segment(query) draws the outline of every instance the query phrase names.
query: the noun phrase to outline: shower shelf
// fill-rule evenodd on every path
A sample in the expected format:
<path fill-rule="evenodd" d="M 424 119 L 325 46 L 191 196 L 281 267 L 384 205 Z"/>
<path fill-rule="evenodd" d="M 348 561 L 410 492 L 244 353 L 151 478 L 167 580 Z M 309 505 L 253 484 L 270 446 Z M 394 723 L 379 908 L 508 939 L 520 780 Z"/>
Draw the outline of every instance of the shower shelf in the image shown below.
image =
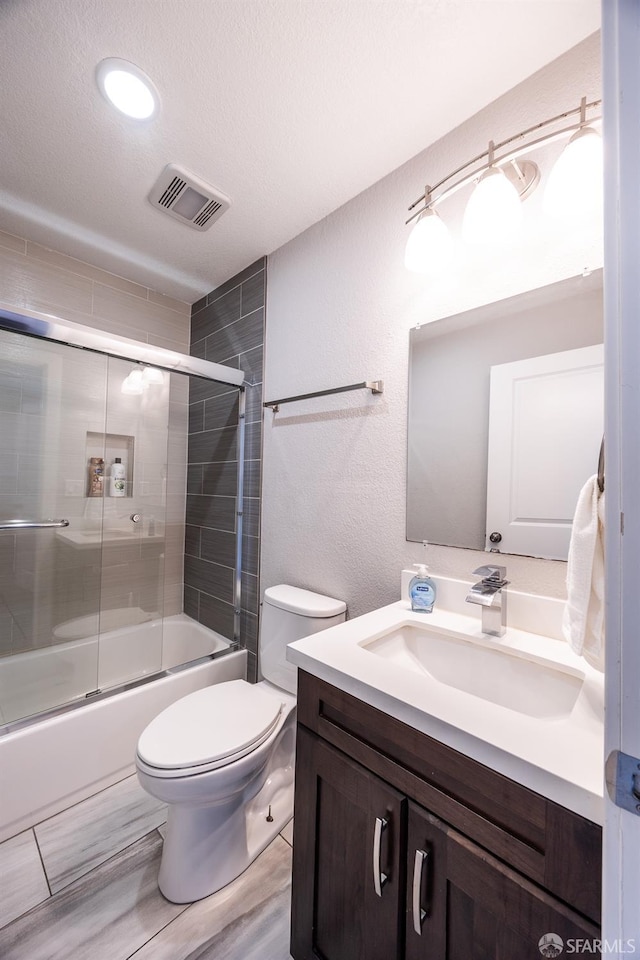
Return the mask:
<path fill-rule="evenodd" d="M 116 457 L 120 457 L 126 468 L 126 497 L 131 498 L 133 494 L 133 475 L 135 440 L 134 436 L 121 434 L 87 431 L 86 438 L 86 459 L 87 469 L 92 457 L 100 457 L 104 459 L 104 485 L 103 496 L 108 497 L 108 486 L 111 466 Z M 88 492 L 88 478 L 87 480 L 87 494 Z"/>

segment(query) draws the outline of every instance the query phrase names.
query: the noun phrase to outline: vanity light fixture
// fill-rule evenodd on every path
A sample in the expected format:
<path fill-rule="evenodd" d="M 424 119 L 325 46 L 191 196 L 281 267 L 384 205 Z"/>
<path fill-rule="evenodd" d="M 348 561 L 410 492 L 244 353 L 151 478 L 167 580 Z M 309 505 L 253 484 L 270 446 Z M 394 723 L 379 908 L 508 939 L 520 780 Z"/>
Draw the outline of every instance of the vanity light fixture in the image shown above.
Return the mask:
<path fill-rule="evenodd" d="M 158 112 L 160 100 L 158 92 L 149 77 L 138 67 L 134 64 L 118 58 L 108 58 L 101 61 L 96 68 L 96 81 L 99 89 L 107 101 L 122 113 L 131 118 L 142 121 L 151 119 Z"/>
<path fill-rule="evenodd" d="M 416 221 L 407 242 L 404 265 L 412 271 L 428 274 L 438 273 L 452 257 L 453 242 L 446 225 L 439 215 L 440 204 L 459 190 L 475 182 L 475 187 L 464 214 L 462 232 L 465 241 L 471 243 L 504 243 L 514 238 L 522 219 L 522 201 L 534 191 L 540 179 L 540 168 L 533 161 L 520 159 L 527 154 L 558 139 L 571 135 L 569 142 L 550 173 L 544 206 L 545 212 L 551 208 L 555 216 L 568 216 L 578 205 L 583 212 L 596 210 L 602 193 L 601 137 L 592 124 L 602 118 L 595 111 L 602 105 L 600 99 L 589 102 L 584 97 L 579 107 L 540 122 L 498 143 L 489 142 L 488 149 L 461 166 L 432 186 L 426 186 L 424 194 L 410 205 L 407 225 Z M 577 116 L 577 122 L 570 121 Z"/>
<path fill-rule="evenodd" d="M 550 217 L 572 219 L 592 215 L 601 210 L 603 199 L 603 157 L 602 138 L 594 128 L 587 124 L 583 100 L 580 127 L 572 136 L 550 172 L 544 195 L 544 210 Z"/>
<path fill-rule="evenodd" d="M 492 164 L 480 177 L 470 197 L 465 210 L 461 234 L 466 242 L 475 244 L 508 242 L 516 236 L 522 223 L 522 207 L 518 190 L 499 167 Z M 490 156 L 493 152 L 493 144 L 490 144 Z"/>
<path fill-rule="evenodd" d="M 410 271 L 419 272 L 438 273 L 448 265 L 453 255 L 453 242 L 450 232 L 433 207 L 427 207 L 420 214 L 407 242 L 405 253 L 405 265 Z"/>

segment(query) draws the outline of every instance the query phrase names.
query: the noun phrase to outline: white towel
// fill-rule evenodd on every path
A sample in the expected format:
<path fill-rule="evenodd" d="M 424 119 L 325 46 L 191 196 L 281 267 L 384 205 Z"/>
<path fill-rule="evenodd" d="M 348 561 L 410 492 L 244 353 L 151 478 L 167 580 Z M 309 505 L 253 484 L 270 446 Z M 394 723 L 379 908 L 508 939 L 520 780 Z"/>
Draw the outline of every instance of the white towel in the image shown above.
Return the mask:
<path fill-rule="evenodd" d="M 604 672 L 604 493 L 600 493 L 595 475 L 586 482 L 579 495 L 573 522 L 568 561 L 567 580 L 567 600 L 563 617 L 563 632 L 566 639 L 577 654 L 581 655 L 597 670 Z"/>

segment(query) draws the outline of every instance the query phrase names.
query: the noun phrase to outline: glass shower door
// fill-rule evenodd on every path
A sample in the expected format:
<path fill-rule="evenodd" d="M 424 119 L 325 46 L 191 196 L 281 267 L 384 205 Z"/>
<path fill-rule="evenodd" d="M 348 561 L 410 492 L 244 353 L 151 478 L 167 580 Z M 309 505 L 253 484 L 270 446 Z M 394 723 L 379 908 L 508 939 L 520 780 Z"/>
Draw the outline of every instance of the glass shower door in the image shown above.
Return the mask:
<path fill-rule="evenodd" d="M 93 438 L 96 451 L 102 448 L 105 462 L 105 488 L 103 502 L 103 529 L 98 684 L 103 690 L 158 672 L 163 668 L 163 641 L 165 534 L 167 499 L 167 468 L 170 410 L 170 375 L 158 369 L 110 357 L 107 374 L 107 410 L 104 434 Z"/>
<path fill-rule="evenodd" d="M 97 689 L 98 635 L 101 582 L 102 496 L 91 494 L 87 457 L 87 434 L 104 429 L 107 358 L 57 344 L 2 331 L 0 337 L 0 502 L 0 544 L 0 723 L 20 719 L 86 696 Z M 36 526 L 12 526 L 15 519 Z"/>
<path fill-rule="evenodd" d="M 8 313 L 11 331 L 0 331 L 0 725 L 30 718 L 213 654 L 215 642 L 200 631 L 184 631 L 183 588 L 190 374 L 234 387 L 244 374 L 234 368 L 215 367 L 202 373 L 200 361 L 130 342 L 126 353 L 139 361 L 121 360 L 109 351 L 125 347 L 91 329 L 76 325 L 48 324 L 47 320 Z M 240 604 L 234 599 L 239 582 L 228 564 L 229 595 L 220 601 L 231 609 L 235 631 Z M 162 361 L 175 373 L 149 366 Z"/>

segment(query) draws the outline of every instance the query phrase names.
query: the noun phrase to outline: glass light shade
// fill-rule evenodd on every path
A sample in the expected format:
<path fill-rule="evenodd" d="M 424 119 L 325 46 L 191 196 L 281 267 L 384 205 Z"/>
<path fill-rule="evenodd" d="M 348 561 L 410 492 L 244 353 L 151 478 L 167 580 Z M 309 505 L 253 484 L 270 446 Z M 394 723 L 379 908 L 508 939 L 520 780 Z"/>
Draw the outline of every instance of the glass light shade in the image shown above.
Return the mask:
<path fill-rule="evenodd" d="M 453 257 L 453 241 L 448 229 L 435 210 L 429 209 L 421 213 L 409 236 L 405 251 L 405 267 L 414 272 L 429 275 L 435 275 L 447 267 Z"/>
<path fill-rule="evenodd" d="M 162 371 L 153 367 L 144 367 L 142 374 L 142 380 L 145 385 L 151 384 L 158 385 L 162 385 L 164 382 L 164 377 Z"/>
<path fill-rule="evenodd" d="M 122 394 L 129 395 L 141 395 L 144 391 L 144 387 L 143 370 L 133 370 L 125 379 L 122 384 L 121 389 Z"/>
<path fill-rule="evenodd" d="M 465 241 L 472 244 L 505 243 L 513 239 L 519 231 L 522 223 L 522 204 L 516 188 L 498 168 L 492 166 L 482 175 L 468 201 L 463 218 L 462 234 Z"/>
<path fill-rule="evenodd" d="M 543 205 L 544 212 L 550 216 L 559 219 L 581 219 L 598 213 L 602 209 L 603 189 L 603 161 L 602 140 L 598 132 L 591 127 L 583 127 L 572 136 L 551 170 L 545 190 Z"/>
<path fill-rule="evenodd" d="M 151 80 L 136 65 L 117 58 L 109 58 L 100 62 L 96 70 L 96 80 L 99 88 L 103 95 L 114 107 L 127 116 L 139 120 L 150 119 L 158 109 L 159 97 Z"/>

